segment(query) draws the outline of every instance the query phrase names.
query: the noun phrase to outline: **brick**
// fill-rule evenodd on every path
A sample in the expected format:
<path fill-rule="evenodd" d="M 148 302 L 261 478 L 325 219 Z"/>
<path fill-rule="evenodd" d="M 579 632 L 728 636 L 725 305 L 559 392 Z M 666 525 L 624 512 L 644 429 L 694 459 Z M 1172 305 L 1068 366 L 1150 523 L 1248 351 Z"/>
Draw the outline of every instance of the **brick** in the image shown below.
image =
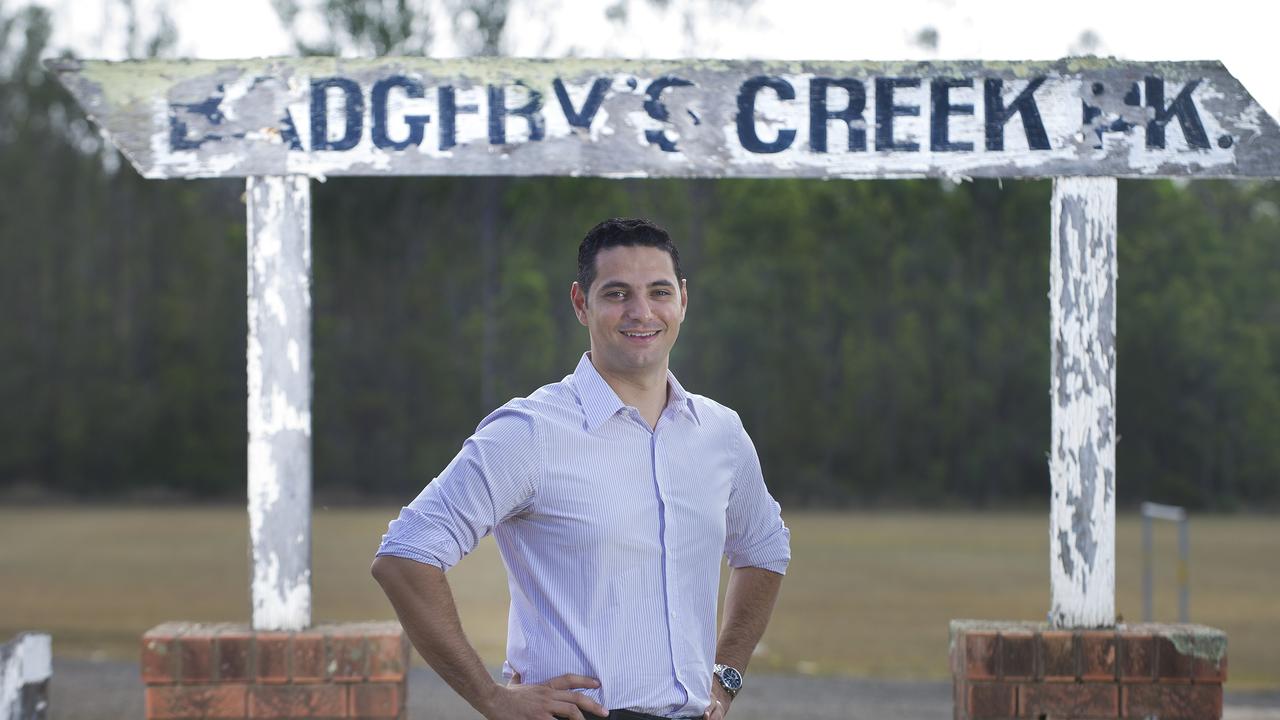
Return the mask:
<path fill-rule="evenodd" d="M 404 683 L 387 682 L 385 683 L 362 683 L 349 686 L 348 711 L 349 717 L 367 719 L 398 718 L 404 707 Z"/>
<path fill-rule="evenodd" d="M 1192 665 L 1192 676 L 1193 682 L 1224 683 L 1227 679 L 1228 659 L 1225 653 L 1218 662 L 1201 658 L 1194 658 Z"/>
<path fill-rule="evenodd" d="M 256 651 L 256 678 L 259 683 L 275 684 L 288 682 L 290 678 L 289 662 L 290 656 L 290 634 L 283 632 L 258 632 L 255 637 Z"/>
<path fill-rule="evenodd" d="M 183 683 L 200 684 L 216 680 L 213 635 L 204 629 L 195 628 L 176 640 L 179 657 L 180 676 Z"/>
<path fill-rule="evenodd" d="M 249 688 L 248 699 L 248 718 L 345 718 L 347 714 L 347 687 L 342 685 L 321 684 L 317 685 L 260 685 Z"/>
<path fill-rule="evenodd" d="M 1119 710 L 1119 687 L 1113 683 L 1104 684 L 1100 683 L 1036 683 L 1020 685 L 1018 695 L 1018 713 L 1019 717 L 1044 718 L 1115 718 Z"/>
<path fill-rule="evenodd" d="M 1219 720 L 1222 716 L 1222 686 L 1214 684 L 1193 685 L 1189 684 L 1162 683 L 1158 684 L 1126 685 L 1122 689 L 1122 699 L 1121 716 L 1127 718 L 1157 717 L 1161 720 Z"/>
<path fill-rule="evenodd" d="M 147 720 L 186 720 L 192 718 L 244 718 L 246 714 L 246 686 L 238 684 L 218 685 L 176 685 L 147 687 L 145 695 L 145 712 Z"/>
<path fill-rule="evenodd" d="M 141 639 L 140 671 L 144 684 L 164 684 L 178 682 L 180 675 L 177 663 L 178 657 L 177 647 L 175 642 L 185 629 L 186 625 L 175 623 L 165 623 L 146 632 Z"/>
<path fill-rule="evenodd" d="M 1000 661 L 1001 677 L 1005 679 L 1022 679 L 1029 680 L 1035 678 L 1035 635 L 1028 633 L 1002 633 L 1000 641 Z"/>
<path fill-rule="evenodd" d="M 253 656 L 254 633 L 246 629 L 233 627 L 220 630 L 215 639 L 215 643 L 218 671 L 217 677 L 220 682 L 247 682 L 254 679 Z"/>
<path fill-rule="evenodd" d="M 1154 678 L 1154 639 L 1151 635 L 1128 634 L 1121 633 L 1120 638 L 1120 681 L 1125 682 L 1152 682 Z"/>
<path fill-rule="evenodd" d="M 1170 637 L 1157 636 L 1155 640 L 1156 654 L 1156 677 L 1158 682 L 1191 682 L 1193 656 L 1186 655 L 1179 651 Z"/>
<path fill-rule="evenodd" d="M 970 683 L 967 701 L 968 715 L 971 720 L 998 719 L 1013 718 L 1016 713 L 1016 685 L 1002 682 L 994 683 Z"/>
<path fill-rule="evenodd" d="M 1047 631 L 1040 634 L 1040 658 L 1037 677 L 1049 682 L 1069 682 L 1077 679 L 1076 646 L 1074 632 Z"/>
<path fill-rule="evenodd" d="M 965 676 L 970 679 L 995 679 L 997 675 L 997 655 L 998 635 L 993 632 L 970 632 L 963 635 L 964 649 L 964 660 Z"/>
<path fill-rule="evenodd" d="M 292 637 L 291 668 L 291 681 L 303 683 L 323 682 L 325 678 L 325 639 L 322 634 L 311 632 L 299 632 Z"/>
<path fill-rule="evenodd" d="M 1087 681 L 1110 681 L 1116 679 L 1117 661 L 1117 641 L 1115 632 L 1085 631 L 1079 635 L 1081 665 L 1080 670 L 1081 679 Z"/>
<path fill-rule="evenodd" d="M 334 633 L 327 638 L 328 653 L 326 667 L 330 680 L 337 682 L 359 682 L 364 680 L 368 673 L 368 654 L 364 634 L 354 631 Z"/>
<path fill-rule="evenodd" d="M 371 635 L 366 638 L 366 645 L 368 653 L 368 679 L 372 681 L 399 681 L 404 679 L 409 665 L 409 645 L 407 637 L 402 631 L 394 634 L 383 634 Z"/>

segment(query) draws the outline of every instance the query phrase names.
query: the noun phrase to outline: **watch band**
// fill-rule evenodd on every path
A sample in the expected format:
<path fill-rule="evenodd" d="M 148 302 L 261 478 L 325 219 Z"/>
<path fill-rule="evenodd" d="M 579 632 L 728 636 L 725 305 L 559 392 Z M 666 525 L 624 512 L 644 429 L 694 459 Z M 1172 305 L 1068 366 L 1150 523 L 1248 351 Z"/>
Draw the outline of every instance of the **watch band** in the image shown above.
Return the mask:
<path fill-rule="evenodd" d="M 716 663 L 713 667 L 713 673 L 723 689 L 729 694 L 730 698 L 735 698 L 738 693 L 743 688 L 743 677 L 741 672 L 730 666 Z"/>

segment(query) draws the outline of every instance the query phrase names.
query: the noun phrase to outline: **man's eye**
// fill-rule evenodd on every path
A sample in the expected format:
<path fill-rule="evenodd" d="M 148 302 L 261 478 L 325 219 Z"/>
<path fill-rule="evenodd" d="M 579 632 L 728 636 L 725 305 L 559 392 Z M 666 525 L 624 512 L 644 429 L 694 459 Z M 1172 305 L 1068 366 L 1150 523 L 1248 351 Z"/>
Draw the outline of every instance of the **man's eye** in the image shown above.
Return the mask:
<path fill-rule="evenodd" d="M 617 290 L 613 291 L 606 292 L 606 297 L 615 298 L 620 298 L 624 296 L 624 292 Z"/>

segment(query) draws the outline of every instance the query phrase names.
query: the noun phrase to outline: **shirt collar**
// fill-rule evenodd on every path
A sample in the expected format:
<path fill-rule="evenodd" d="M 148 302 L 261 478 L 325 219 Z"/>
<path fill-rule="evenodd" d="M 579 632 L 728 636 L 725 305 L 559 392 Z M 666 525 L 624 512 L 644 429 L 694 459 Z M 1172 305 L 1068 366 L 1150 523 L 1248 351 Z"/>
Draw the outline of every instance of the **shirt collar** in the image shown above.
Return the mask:
<path fill-rule="evenodd" d="M 588 353 L 584 353 L 573 374 L 574 382 L 589 428 L 594 431 L 625 406 L 614 390 L 593 366 Z M 667 375 L 669 390 L 668 406 L 685 410 L 695 422 L 700 424 L 693 398 L 680 384 L 669 369 Z"/>
<path fill-rule="evenodd" d="M 695 423 L 700 424 L 700 419 L 696 411 L 696 406 L 692 395 L 688 393 L 678 381 L 672 372 L 668 369 L 667 378 L 670 389 L 670 393 L 668 404 L 676 408 L 685 410 Z"/>

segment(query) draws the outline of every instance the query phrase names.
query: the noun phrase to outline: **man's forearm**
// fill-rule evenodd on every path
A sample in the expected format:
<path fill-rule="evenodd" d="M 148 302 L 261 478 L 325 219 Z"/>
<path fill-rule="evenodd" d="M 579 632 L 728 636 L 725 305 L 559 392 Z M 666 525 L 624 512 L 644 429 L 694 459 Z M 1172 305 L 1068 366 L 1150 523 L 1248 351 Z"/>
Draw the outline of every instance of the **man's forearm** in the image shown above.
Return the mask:
<path fill-rule="evenodd" d="M 394 556 L 383 556 L 375 559 L 371 571 L 391 602 L 400 621 L 415 648 L 442 679 L 478 711 L 487 716 L 487 705 L 497 685 L 465 636 L 444 571 L 437 567 Z"/>
<path fill-rule="evenodd" d="M 742 567 L 731 570 L 725 601 L 724 614 L 716 650 L 716 663 L 731 666 L 744 672 L 755 648 L 767 627 L 780 587 L 783 576 L 765 569 L 753 567 Z"/>

